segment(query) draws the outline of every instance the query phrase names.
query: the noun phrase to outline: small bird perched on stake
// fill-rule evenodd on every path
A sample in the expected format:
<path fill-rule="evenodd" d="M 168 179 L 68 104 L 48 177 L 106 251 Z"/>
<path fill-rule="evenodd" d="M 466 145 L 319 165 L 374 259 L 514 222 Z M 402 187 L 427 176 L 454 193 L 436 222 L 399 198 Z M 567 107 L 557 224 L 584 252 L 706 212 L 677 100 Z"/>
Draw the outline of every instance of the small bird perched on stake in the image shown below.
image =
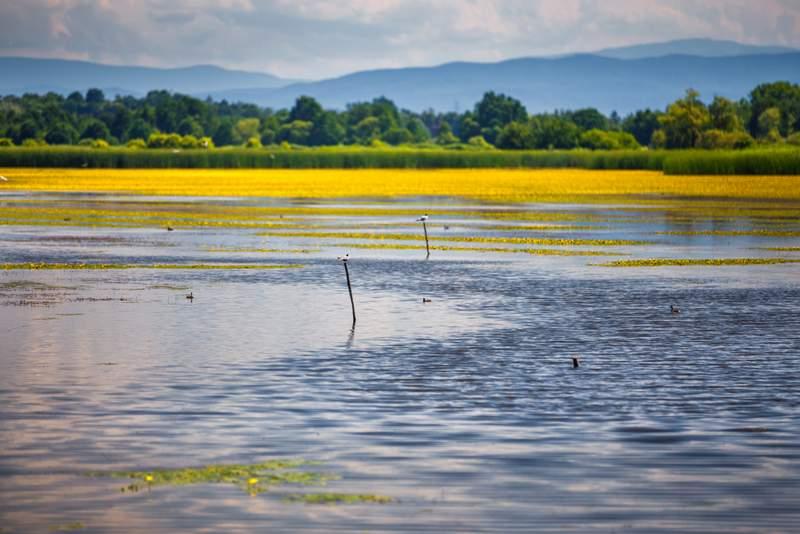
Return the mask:
<path fill-rule="evenodd" d="M 428 236 L 427 231 L 426 222 L 428 219 L 428 214 L 424 214 L 424 215 L 415 220 L 418 222 L 421 222 L 423 226 L 426 246 L 426 254 L 427 252 L 426 258 L 430 258 L 430 252 Z"/>
<path fill-rule="evenodd" d="M 670 305 L 670 310 L 672 314 L 679 314 L 681 310 L 673 305 Z"/>
<path fill-rule="evenodd" d="M 194 297 L 192 292 L 190 292 L 190 293 L 186 295 L 186 299 L 193 301 Z"/>
<path fill-rule="evenodd" d="M 343 256 L 336 257 L 338 261 L 347 262 L 349 259 L 349 253 L 348 253 Z"/>

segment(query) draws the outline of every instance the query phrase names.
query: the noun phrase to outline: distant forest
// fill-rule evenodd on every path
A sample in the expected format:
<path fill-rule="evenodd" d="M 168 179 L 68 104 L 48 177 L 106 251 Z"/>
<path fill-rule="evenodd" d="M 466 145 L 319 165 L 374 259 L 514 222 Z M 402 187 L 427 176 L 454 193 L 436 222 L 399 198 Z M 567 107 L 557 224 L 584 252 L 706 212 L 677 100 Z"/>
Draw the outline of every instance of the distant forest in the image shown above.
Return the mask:
<path fill-rule="evenodd" d="M 744 149 L 754 145 L 800 144 L 800 85 L 781 82 L 758 85 L 745 100 L 733 101 L 717 96 L 707 105 L 693 89 L 663 110 L 644 109 L 623 117 L 613 112 L 609 117 L 593 108 L 530 115 L 520 100 L 488 91 L 471 111 L 442 113 L 431 110 L 419 113 L 399 109 L 390 99 L 382 98 L 348 105 L 344 111 L 324 110 L 314 98 L 300 96 L 291 109 L 274 110 L 243 103 L 216 102 L 163 91 L 152 91 L 143 98 L 120 96 L 110 101 L 100 89 L 90 89 L 85 93 L 7 96 L 0 99 L 0 146 L 86 145 L 101 148 L 116 144 L 136 148 L 206 148 L 232 146 L 259 148 L 263 146 L 304 147 L 347 145 L 384 146 L 438 146 L 481 149 L 633 149 L 644 146 L 666 148 Z"/>

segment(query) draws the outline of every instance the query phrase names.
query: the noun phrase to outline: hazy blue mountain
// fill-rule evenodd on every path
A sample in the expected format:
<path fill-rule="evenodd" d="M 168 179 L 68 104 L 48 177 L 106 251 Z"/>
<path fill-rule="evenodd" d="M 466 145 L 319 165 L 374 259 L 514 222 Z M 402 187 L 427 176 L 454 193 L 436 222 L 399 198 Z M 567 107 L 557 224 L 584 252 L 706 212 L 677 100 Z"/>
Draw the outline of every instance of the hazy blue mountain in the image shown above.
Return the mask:
<path fill-rule="evenodd" d="M 756 55 L 779 54 L 800 52 L 800 50 L 777 46 L 763 46 L 742 44 L 733 41 L 706 39 L 685 39 L 665 42 L 651 43 L 622 47 L 605 49 L 594 53 L 594 55 L 619 59 L 637 59 L 658 57 L 670 55 L 688 55 L 704 57 L 724 57 L 748 55 Z"/>
<path fill-rule="evenodd" d="M 364 71 L 333 79 L 292 85 L 272 90 L 239 90 L 212 93 L 213 98 L 251 102 L 276 108 L 291 106 L 299 95 L 309 95 L 319 100 L 324 107 L 342 109 L 347 103 L 370 100 L 378 96 L 387 96 L 401 107 L 417 111 L 432 108 L 442 111 L 471 109 L 486 91 L 502 92 L 519 99 L 533 112 L 595 107 L 607 113 L 613 110 L 624 113 L 644 108 L 662 108 L 683 95 L 687 88 L 696 88 L 707 100 L 718 94 L 735 100 L 746 96 L 759 83 L 786 80 L 800 84 L 800 53 L 786 54 L 709 58 L 679 55 L 633 60 L 622 60 L 592 55 L 578 55 L 560 58 L 525 58 L 493 63 L 453 63 L 432 67 Z"/>
<path fill-rule="evenodd" d="M 164 89 L 181 93 L 202 94 L 229 89 L 254 88 L 272 88 L 282 86 L 292 82 L 267 74 L 229 70 L 213 66 L 197 66 L 167 69 L 140 67 L 114 66 L 81 61 L 4 57 L 0 57 L 0 94 L 20 94 L 26 92 L 42 93 L 52 91 L 64 94 L 77 90 L 83 92 L 92 87 L 102 88 L 109 94 L 127 94 L 142 95 L 153 89 Z"/>

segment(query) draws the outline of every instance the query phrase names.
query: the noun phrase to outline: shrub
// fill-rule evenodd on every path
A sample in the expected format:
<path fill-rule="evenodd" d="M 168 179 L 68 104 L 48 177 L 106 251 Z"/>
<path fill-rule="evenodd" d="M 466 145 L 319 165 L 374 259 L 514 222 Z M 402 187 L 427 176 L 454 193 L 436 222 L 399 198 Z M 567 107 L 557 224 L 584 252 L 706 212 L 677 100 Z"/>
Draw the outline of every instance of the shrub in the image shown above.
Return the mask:
<path fill-rule="evenodd" d="M 747 133 L 742 131 L 729 132 L 713 129 L 702 133 L 698 142 L 698 147 L 705 149 L 743 149 L 752 146 L 755 142 L 753 138 Z"/>
<path fill-rule="evenodd" d="M 47 144 L 44 140 L 32 138 L 28 138 L 22 142 L 22 146 L 30 148 L 33 147 L 40 147 L 47 146 Z"/>
<path fill-rule="evenodd" d="M 245 148 L 252 149 L 257 149 L 262 148 L 262 144 L 260 138 L 257 136 L 251 136 L 247 141 L 245 144 Z"/>
<path fill-rule="evenodd" d="M 481 135 L 470 137 L 467 144 L 472 147 L 483 149 L 494 149 L 495 147 L 491 144 L 487 142 L 485 138 Z"/>
<path fill-rule="evenodd" d="M 130 149 L 143 149 L 147 147 L 147 146 L 146 142 L 142 139 L 136 138 L 138 139 L 132 139 L 127 142 L 126 147 Z"/>
<path fill-rule="evenodd" d="M 9 138 L 0 138 L 0 147 L 13 147 L 14 145 L 13 141 Z"/>

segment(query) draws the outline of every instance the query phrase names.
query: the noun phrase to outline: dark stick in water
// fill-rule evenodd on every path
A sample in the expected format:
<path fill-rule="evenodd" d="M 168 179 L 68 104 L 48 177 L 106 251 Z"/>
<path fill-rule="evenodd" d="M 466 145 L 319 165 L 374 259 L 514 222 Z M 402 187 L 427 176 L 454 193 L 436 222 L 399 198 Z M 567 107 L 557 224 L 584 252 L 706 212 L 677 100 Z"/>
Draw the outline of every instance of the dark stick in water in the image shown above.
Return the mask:
<path fill-rule="evenodd" d="M 347 285 L 349 293 L 351 303 L 353 322 L 353 328 L 355 327 L 356 321 L 356 315 L 353 296 L 348 267 L 349 253 L 344 256 L 337 258 L 343 263 L 346 275 Z"/>

